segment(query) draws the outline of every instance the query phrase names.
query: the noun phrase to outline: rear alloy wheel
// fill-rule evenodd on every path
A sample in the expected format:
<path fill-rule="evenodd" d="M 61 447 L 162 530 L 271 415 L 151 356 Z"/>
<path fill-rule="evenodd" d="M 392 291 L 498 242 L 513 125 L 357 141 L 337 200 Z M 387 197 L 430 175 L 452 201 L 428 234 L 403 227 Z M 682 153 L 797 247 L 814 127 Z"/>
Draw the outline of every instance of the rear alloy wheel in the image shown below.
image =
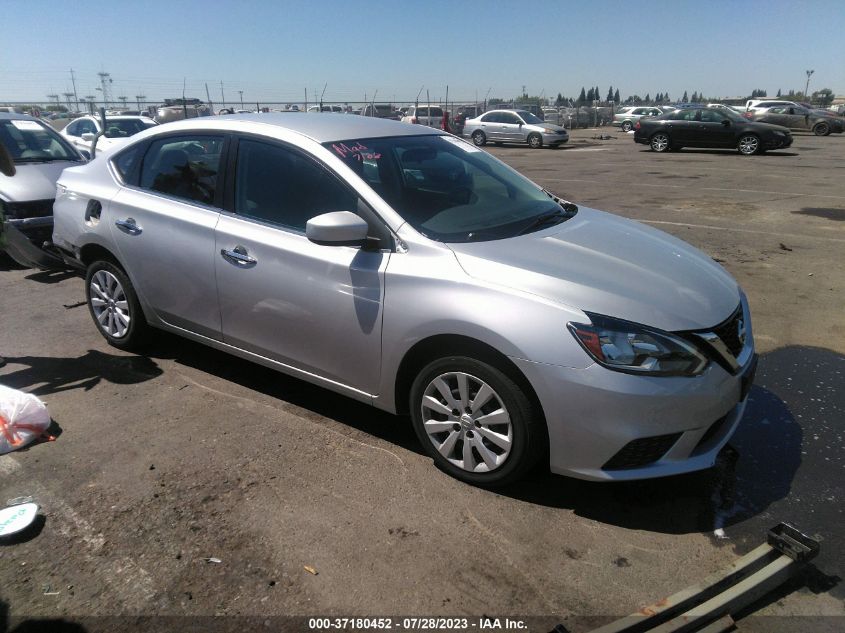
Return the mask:
<path fill-rule="evenodd" d="M 650 142 L 651 149 L 656 152 L 667 152 L 670 148 L 670 143 L 669 136 L 663 132 L 658 132 L 651 137 Z"/>
<path fill-rule="evenodd" d="M 99 331 L 113 347 L 126 350 L 137 348 L 146 341 L 149 328 L 130 280 L 123 270 L 110 261 L 97 261 L 89 266 L 86 276 L 86 298 L 90 313 Z"/>
<path fill-rule="evenodd" d="M 760 152 L 761 147 L 759 138 L 755 135 L 751 134 L 747 134 L 740 137 L 737 147 L 739 152 L 744 155 L 753 155 Z"/>
<path fill-rule="evenodd" d="M 629 121 L 624 121 L 621 126 L 622 131 L 627 133 L 633 129 L 633 124 Z"/>
<path fill-rule="evenodd" d="M 817 136 L 826 136 L 830 134 L 830 126 L 826 123 L 822 122 L 817 124 L 813 127 L 813 133 Z"/>
<path fill-rule="evenodd" d="M 533 133 L 528 136 L 527 142 L 530 148 L 535 149 L 540 149 L 543 145 L 542 137 L 538 133 Z"/>
<path fill-rule="evenodd" d="M 473 133 L 471 139 L 472 137 L 473 143 L 477 146 L 483 146 L 487 143 L 486 135 L 480 130 Z"/>
<path fill-rule="evenodd" d="M 516 480 L 537 462 L 541 437 L 541 418 L 524 392 L 510 377 L 492 365 L 467 357 L 446 357 L 430 363 L 418 375 L 412 386 L 410 400 L 412 423 L 420 441 L 437 466 L 452 476 L 468 483 L 485 486 L 501 486 Z"/>

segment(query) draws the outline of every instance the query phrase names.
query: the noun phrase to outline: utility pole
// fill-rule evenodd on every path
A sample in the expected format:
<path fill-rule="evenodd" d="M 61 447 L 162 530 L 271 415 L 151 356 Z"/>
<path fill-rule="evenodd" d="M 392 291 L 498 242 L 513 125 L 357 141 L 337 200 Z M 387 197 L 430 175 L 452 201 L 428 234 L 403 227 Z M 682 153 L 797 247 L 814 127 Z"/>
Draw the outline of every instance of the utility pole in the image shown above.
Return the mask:
<path fill-rule="evenodd" d="M 244 107 L 243 102 L 243 90 L 239 90 L 238 92 L 240 96 L 241 109 L 245 108 Z"/>
<path fill-rule="evenodd" d="M 222 107 L 225 108 L 225 101 L 224 88 L 222 80 L 220 81 L 221 95 Z"/>
<path fill-rule="evenodd" d="M 94 113 L 94 106 L 96 98 L 96 96 L 94 95 L 88 95 L 84 97 L 83 97 L 87 102 L 88 107 L 89 111 L 89 114 L 93 115 Z"/>
<path fill-rule="evenodd" d="M 56 101 L 56 105 L 58 106 L 60 105 L 59 96 L 58 94 L 50 94 L 46 95 L 48 99 L 55 99 Z"/>
<path fill-rule="evenodd" d="M 135 97 L 137 101 L 138 110 L 141 111 L 141 102 L 145 100 L 147 96 L 140 94 L 139 95 L 135 95 Z"/>
<path fill-rule="evenodd" d="M 806 70 L 807 81 L 806 82 L 804 96 L 808 103 L 809 101 L 809 97 L 808 90 L 810 78 L 813 73 L 814 75 L 814 70 Z"/>
<path fill-rule="evenodd" d="M 100 90 L 103 92 L 104 107 L 108 108 L 108 106 L 110 99 L 110 92 L 109 94 L 110 85 L 113 81 L 109 73 L 102 71 L 97 73 L 100 78 L 101 86 Z"/>
<path fill-rule="evenodd" d="M 61 94 L 66 98 L 66 101 L 68 106 L 68 110 L 71 111 L 71 99 L 74 95 L 74 93 L 70 92 L 65 92 Z"/>
<path fill-rule="evenodd" d="M 79 110 L 79 99 L 77 94 L 77 90 L 75 82 L 75 78 L 73 69 L 70 69 L 70 73 L 73 87 L 73 91 L 74 99 L 76 107 L 76 110 Z"/>

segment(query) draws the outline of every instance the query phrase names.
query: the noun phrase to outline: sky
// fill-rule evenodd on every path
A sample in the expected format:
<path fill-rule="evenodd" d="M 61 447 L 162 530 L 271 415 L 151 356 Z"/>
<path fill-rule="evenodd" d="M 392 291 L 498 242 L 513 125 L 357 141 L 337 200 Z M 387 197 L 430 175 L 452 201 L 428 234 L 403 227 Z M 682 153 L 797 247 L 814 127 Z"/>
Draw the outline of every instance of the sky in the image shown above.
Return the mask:
<path fill-rule="evenodd" d="M 0 101 L 46 101 L 46 95 L 73 91 L 70 70 L 74 71 L 78 96 L 97 95 L 98 71 L 110 72 L 112 97 L 144 95 L 152 101 L 181 96 L 184 80 L 187 96 L 206 100 L 206 83 L 214 103 L 221 101 L 221 84 L 227 103 L 256 101 L 301 102 L 323 92 L 325 102 L 384 101 L 444 100 L 448 86 L 450 102 L 483 100 L 485 96 L 512 99 L 520 94 L 577 97 L 582 87 L 598 86 L 603 97 L 611 84 L 624 97 L 668 92 L 674 100 L 696 91 L 712 97 L 743 96 L 760 87 L 773 97 L 778 90 L 803 90 L 811 68 L 810 92 L 827 87 L 839 95 L 845 94 L 845 0 L 688 1 L 536 0 L 528 2 L 481 0 L 368 1 L 364 0 L 227 0 L 123 0 L 72 2 L 0 0 L 5 29 L 0 51 Z"/>

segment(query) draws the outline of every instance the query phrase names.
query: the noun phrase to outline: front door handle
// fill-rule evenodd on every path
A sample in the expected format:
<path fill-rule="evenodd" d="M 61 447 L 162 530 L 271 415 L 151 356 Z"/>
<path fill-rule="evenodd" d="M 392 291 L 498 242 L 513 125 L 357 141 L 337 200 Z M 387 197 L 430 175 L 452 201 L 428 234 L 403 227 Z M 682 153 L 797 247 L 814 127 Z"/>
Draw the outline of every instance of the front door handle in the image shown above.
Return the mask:
<path fill-rule="evenodd" d="M 142 228 L 136 224 L 135 220 L 131 217 L 124 220 L 116 220 L 115 225 L 122 230 L 132 235 L 137 235 L 142 232 Z"/>
<path fill-rule="evenodd" d="M 257 260 L 248 255 L 246 249 L 240 245 L 231 250 L 221 249 L 221 255 L 226 259 L 238 265 L 246 267 L 256 265 Z"/>

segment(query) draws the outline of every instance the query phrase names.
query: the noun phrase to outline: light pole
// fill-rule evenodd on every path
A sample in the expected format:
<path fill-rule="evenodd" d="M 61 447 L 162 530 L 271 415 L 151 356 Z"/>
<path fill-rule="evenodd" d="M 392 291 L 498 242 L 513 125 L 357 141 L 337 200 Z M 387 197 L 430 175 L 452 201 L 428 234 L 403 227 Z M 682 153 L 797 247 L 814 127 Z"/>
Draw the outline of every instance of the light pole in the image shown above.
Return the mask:
<path fill-rule="evenodd" d="M 807 79 L 805 87 L 805 91 L 804 96 L 808 103 L 809 101 L 809 97 L 808 90 L 810 78 L 811 76 L 814 72 L 814 70 L 806 70 Z"/>
<path fill-rule="evenodd" d="M 245 108 L 244 107 L 243 102 L 243 92 L 244 91 L 240 90 L 238 92 L 240 96 L 241 109 Z"/>

